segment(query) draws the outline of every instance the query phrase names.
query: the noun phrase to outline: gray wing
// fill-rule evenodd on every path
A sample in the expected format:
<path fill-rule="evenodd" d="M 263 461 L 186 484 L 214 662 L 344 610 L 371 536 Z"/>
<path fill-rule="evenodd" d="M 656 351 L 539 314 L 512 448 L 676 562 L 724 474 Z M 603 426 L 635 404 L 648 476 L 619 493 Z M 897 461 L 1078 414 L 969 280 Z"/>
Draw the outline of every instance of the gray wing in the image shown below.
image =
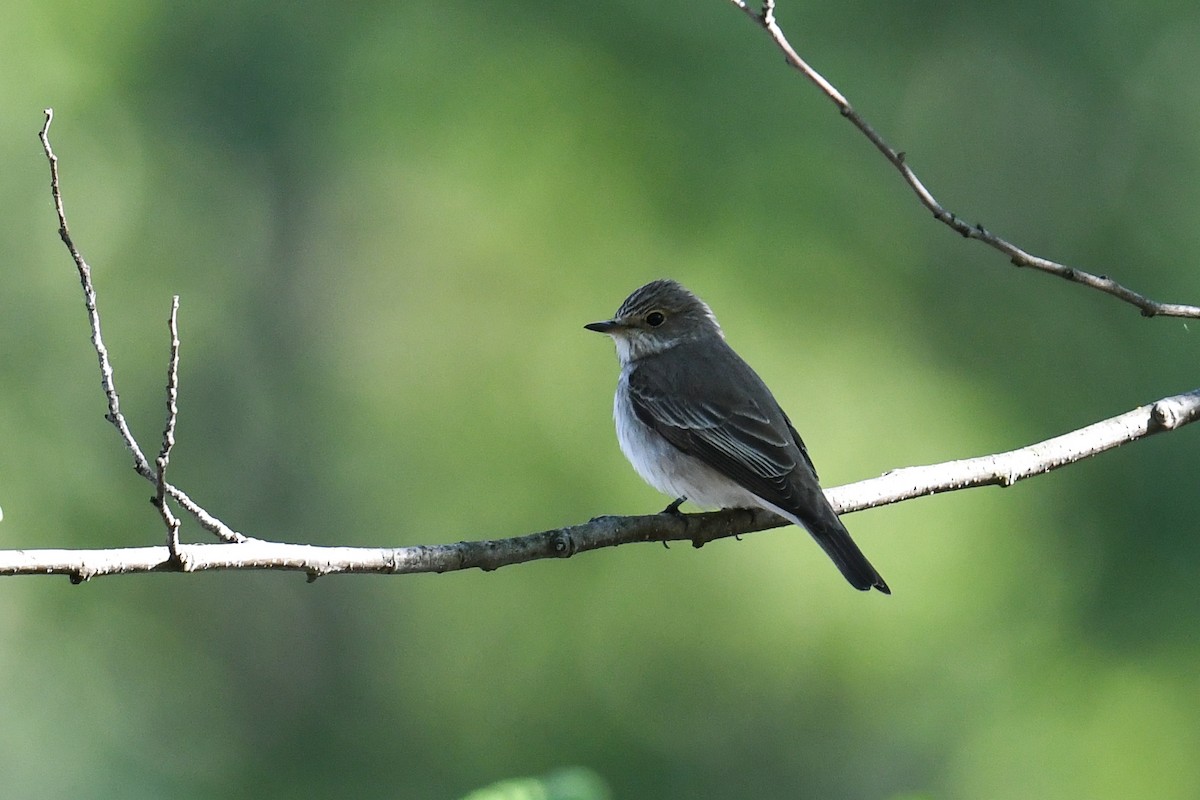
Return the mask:
<path fill-rule="evenodd" d="M 721 351 L 714 355 L 710 346 L 704 351 L 681 344 L 672 355 L 671 387 L 667 387 L 668 373 L 660 369 L 635 368 L 627 380 L 631 401 L 638 418 L 683 452 L 692 455 L 772 504 L 795 513 L 825 503 L 812 463 L 798 434 L 765 385 L 745 362 L 721 341 Z M 715 370 L 725 374 L 719 382 L 710 380 Z"/>

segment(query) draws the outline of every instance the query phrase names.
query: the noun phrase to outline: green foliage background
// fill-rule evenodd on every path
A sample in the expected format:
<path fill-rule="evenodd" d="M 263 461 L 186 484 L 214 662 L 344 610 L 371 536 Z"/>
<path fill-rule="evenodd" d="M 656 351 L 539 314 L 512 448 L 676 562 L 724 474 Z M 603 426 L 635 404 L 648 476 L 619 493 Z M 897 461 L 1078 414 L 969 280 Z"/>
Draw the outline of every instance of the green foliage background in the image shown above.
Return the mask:
<path fill-rule="evenodd" d="M 1197 385 L 1195 325 L 1143 318 L 1112 299 L 1025 271 L 936 225 L 885 163 L 726 2 L 475 3 L 10 2 L 0 29 L 0 253 L 0 547 L 101 547 L 158 543 L 163 532 L 104 413 L 75 273 L 57 237 L 36 130 L 50 105 L 73 233 L 92 264 L 127 415 L 148 447 L 161 431 L 168 298 L 181 294 L 181 415 L 172 478 L 230 524 L 255 536 L 312 543 L 397 545 L 516 535 L 611 513 L 649 513 L 665 503 L 623 463 L 609 422 L 616 367 L 609 343 L 582 330 L 647 279 L 672 275 L 703 295 L 803 431 L 828 486 L 892 469 L 1016 447 Z M 846 798 L 1182 798 L 1200 795 L 1197 430 L 1184 429 L 1014 487 L 947 495 L 850 516 L 847 523 L 896 592 L 891 598 L 853 593 L 807 537 L 791 529 L 692 548 L 633 547 L 480 574 L 322 579 L 251 573 L 110 578 L 75 588 L 59 577 L 0 581 L 0 771 L 9 797 L 381 797 Z M 797 46 L 901 149 L 946 205 L 1040 254 L 1111 275 L 1162 300 L 1200 302 L 1200 81 L 1200 7 L 1166 2 L 1039 3 L 784 3 L 778 14 Z"/>

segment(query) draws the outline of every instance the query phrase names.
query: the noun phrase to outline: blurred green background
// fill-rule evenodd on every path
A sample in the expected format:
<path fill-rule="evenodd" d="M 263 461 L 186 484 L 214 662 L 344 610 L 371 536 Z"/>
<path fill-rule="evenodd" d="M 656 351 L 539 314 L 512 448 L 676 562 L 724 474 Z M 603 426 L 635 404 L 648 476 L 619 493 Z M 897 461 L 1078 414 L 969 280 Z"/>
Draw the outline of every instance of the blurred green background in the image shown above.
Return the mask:
<path fill-rule="evenodd" d="M 652 513 L 666 501 L 639 481 L 618 452 L 609 417 L 617 370 L 610 343 L 581 329 L 650 278 L 674 276 L 703 296 L 797 422 L 829 487 L 912 465 L 1014 448 L 1197 386 L 1195 324 L 1144 318 L 1113 299 L 1027 271 L 934 223 L 891 169 L 740 13 L 721 0 L 571 3 L 73 3 L 13 0 L 0 33 L 0 253 L 0 547 L 122 547 L 161 542 L 162 528 L 104 412 L 76 276 L 56 233 L 37 131 L 50 105 L 70 223 L 94 272 L 125 410 L 147 449 L 160 435 L 169 296 L 181 294 L 181 413 L 171 477 L 226 522 L 256 537 L 326 544 L 398 545 L 517 535 L 612 513 Z M 77 587 L 58 577 L 0 581 L 0 770 L 8 797 L 476 798 L 1180 798 L 1200 796 L 1197 428 L 1157 437 L 1014 487 L 957 493 L 853 515 L 846 522 L 896 594 L 854 593 L 806 535 L 789 528 L 703 547 L 630 547 L 484 573 L 320 579 L 265 573 L 112 577 Z M 1200 81 L 1200 7 L 1129 0 L 1106 3 L 784 3 L 778 15 L 797 46 L 899 148 L 946 206 L 1040 254 L 1107 274 L 1164 301 L 1200 302 Z"/>

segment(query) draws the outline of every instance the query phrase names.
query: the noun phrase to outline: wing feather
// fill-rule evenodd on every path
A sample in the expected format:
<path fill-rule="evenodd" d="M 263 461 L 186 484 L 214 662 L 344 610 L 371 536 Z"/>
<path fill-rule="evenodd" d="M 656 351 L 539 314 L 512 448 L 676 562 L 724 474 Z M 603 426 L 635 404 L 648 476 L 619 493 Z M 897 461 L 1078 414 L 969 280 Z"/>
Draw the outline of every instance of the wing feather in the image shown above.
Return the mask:
<path fill-rule="evenodd" d="M 803 443 L 765 385 L 747 364 L 721 342 L 715 355 L 680 344 L 671 370 L 635 368 L 629 376 L 628 386 L 632 404 L 639 419 L 680 450 L 699 459 L 762 498 L 782 508 L 802 508 L 804 499 L 814 490 L 821 491 Z M 724 380 L 711 381 L 714 368 L 726 373 Z"/>
<path fill-rule="evenodd" d="M 721 340 L 680 344 L 671 350 L 671 364 L 640 364 L 633 367 L 626 380 L 630 400 L 637 417 L 679 450 L 698 459 L 777 508 L 792 514 L 806 527 L 852 585 L 859 589 L 875 588 L 890 594 L 886 583 L 855 544 L 823 494 L 804 443 L 761 379 Z M 711 377 L 724 372 L 720 381 Z"/>

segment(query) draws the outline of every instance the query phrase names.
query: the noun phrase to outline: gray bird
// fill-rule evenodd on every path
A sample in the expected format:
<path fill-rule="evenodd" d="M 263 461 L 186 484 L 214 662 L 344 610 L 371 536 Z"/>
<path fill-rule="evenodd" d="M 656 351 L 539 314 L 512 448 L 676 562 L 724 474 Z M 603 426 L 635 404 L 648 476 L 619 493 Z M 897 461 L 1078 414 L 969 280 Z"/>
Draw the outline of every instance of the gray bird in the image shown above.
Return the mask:
<path fill-rule="evenodd" d="M 709 306 L 674 280 L 656 280 L 634 291 L 622 304 L 613 319 L 586 325 L 587 329 L 609 335 L 614 341 L 622 369 L 615 397 L 614 414 L 620 447 L 639 475 L 654 488 L 677 499 L 666 510 L 675 512 L 684 499 L 708 508 L 767 508 L 809 531 L 854 588 L 891 594 L 887 584 L 859 549 L 822 492 L 816 472 L 803 441 L 763 381 L 728 344 Z"/>

